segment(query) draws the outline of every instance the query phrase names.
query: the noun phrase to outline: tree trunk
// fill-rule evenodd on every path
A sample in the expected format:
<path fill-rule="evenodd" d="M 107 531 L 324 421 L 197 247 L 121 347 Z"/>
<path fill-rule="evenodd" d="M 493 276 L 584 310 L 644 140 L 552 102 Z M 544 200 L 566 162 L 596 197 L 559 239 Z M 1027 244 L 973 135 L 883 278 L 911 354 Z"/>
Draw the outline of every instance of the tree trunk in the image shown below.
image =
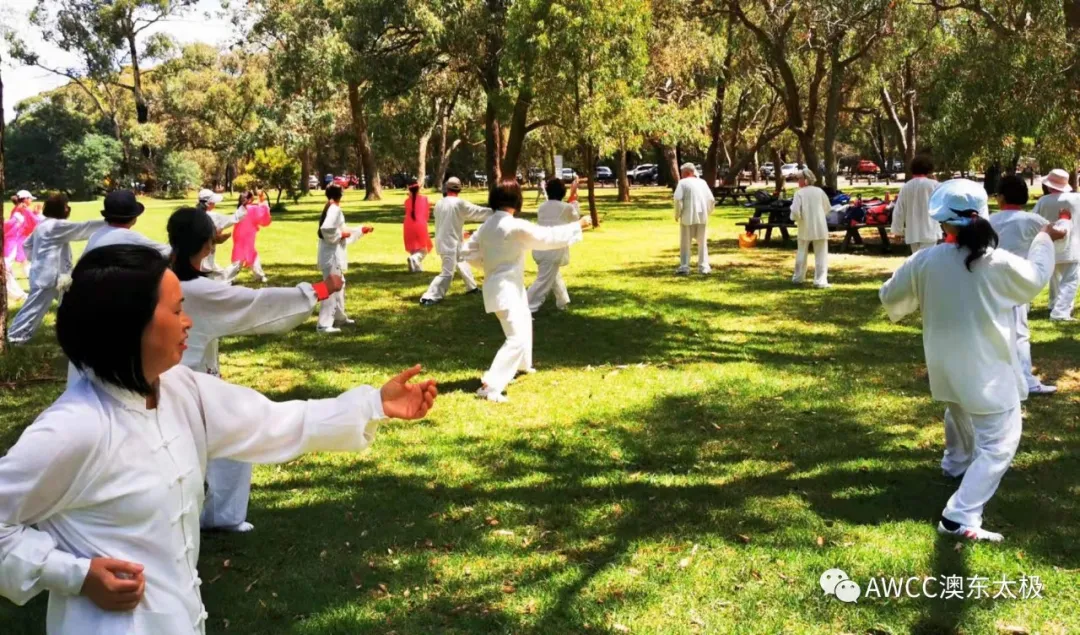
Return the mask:
<path fill-rule="evenodd" d="M 719 157 L 723 144 L 722 135 L 723 129 L 724 107 L 727 81 L 723 72 L 717 80 L 715 99 L 710 127 L 710 141 L 703 166 L 703 177 L 710 187 L 715 186 L 718 176 L 718 167 Z"/>
<path fill-rule="evenodd" d="M 302 170 L 300 187 L 300 191 L 303 196 L 307 196 L 310 191 L 308 175 L 309 176 L 311 169 L 311 157 L 310 148 L 306 146 L 301 150 L 301 162 Z M 230 181 L 230 190 L 231 188 L 231 179 Z"/>
<path fill-rule="evenodd" d="M 617 153 L 618 160 L 617 161 L 616 172 L 618 188 L 618 202 L 625 203 L 630 202 L 630 188 L 627 171 L 627 152 L 625 148 L 625 141 L 620 141 L 620 147 Z"/>
<path fill-rule="evenodd" d="M 133 81 L 132 86 L 132 93 L 136 108 L 137 121 L 140 125 L 148 123 L 149 117 L 149 106 L 143 91 L 139 61 L 134 31 L 131 30 L 127 38 L 128 42 Z M 150 147 L 144 144 L 140 149 L 144 159 L 149 159 L 151 155 Z"/>
<path fill-rule="evenodd" d="M 771 151 L 771 157 L 774 167 L 774 174 L 775 192 L 776 196 L 780 197 L 784 191 L 785 187 L 785 181 L 781 171 L 782 160 L 778 149 L 774 147 Z"/>
<path fill-rule="evenodd" d="M 838 132 L 840 111 L 843 104 L 843 81 L 846 68 L 840 61 L 840 46 L 843 40 L 838 40 L 831 48 L 830 56 L 831 60 L 830 65 L 831 69 L 826 98 L 826 106 L 824 132 L 824 157 L 825 167 L 824 181 L 829 188 L 838 189 L 837 161 L 835 155 L 835 145 Z M 820 165 L 811 165 L 811 169 L 817 172 Z"/>
<path fill-rule="evenodd" d="M 663 184 L 668 186 L 674 190 L 680 178 L 676 148 L 659 142 L 654 142 L 662 157 L 658 171 L 658 180 Z"/>
<path fill-rule="evenodd" d="M 545 157 L 545 172 L 549 180 L 553 178 L 558 178 L 560 175 L 555 174 L 555 160 L 556 152 L 553 145 L 548 145 Z"/>
<path fill-rule="evenodd" d="M 509 130 L 505 132 L 506 136 L 501 159 L 501 173 L 512 179 L 516 174 L 520 157 L 528 130 L 528 114 L 533 97 L 531 71 L 526 69 L 513 111 Z"/>
<path fill-rule="evenodd" d="M 587 187 L 587 195 L 590 218 L 594 227 L 599 227 L 599 222 L 595 197 L 595 158 L 593 148 L 583 140 L 579 141 L 579 154 L 583 167 L 586 171 Z"/>
<path fill-rule="evenodd" d="M 360 95 L 358 82 L 350 81 L 348 85 L 348 93 L 354 136 L 354 141 L 359 167 L 357 171 L 364 175 L 365 185 L 365 200 L 381 200 L 381 184 L 375 157 L 369 141 L 367 121 L 364 103 Z"/>
<path fill-rule="evenodd" d="M 428 147 L 431 136 L 434 131 L 434 125 L 420 137 L 418 145 L 418 164 L 416 177 L 422 189 L 424 187 L 426 176 Z"/>
<path fill-rule="evenodd" d="M 442 187 L 446 180 L 450 157 L 452 153 L 463 141 L 458 137 L 445 151 L 441 157 L 438 169 L 436 182 L 434 182 L 435 188 L 441 191 Z"/>
<path fill-rule="evenodd" d="M 3 104 L 3 86 L 2 71 L 3 63 L 2 56 L 0 56 L 0 255 L 4 249 L 4 242 L 3 221 L 6 217 L 5 206 L 6 198 L 3 194 L 6 190 L 6 184 L 4 168 L 5 162 L 4 147 L 6 130 Z M 0 354 L 5 350 L 7 338 L 7 308 L 8 304 L 7 291 L 6 261 L 0 257 Z"/>

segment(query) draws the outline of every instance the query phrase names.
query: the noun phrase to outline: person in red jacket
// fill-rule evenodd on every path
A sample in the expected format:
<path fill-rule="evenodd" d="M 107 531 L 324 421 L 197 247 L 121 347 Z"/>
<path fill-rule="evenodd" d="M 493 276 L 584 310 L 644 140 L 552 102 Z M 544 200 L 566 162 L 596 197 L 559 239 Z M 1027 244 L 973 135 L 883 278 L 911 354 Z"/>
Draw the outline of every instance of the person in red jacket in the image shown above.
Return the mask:
<path fill-rule="evenodd" d="M 419 193 L 420 185 L 416 179 L 412 177 L 408 184 L 408 195 L 404 202 L 405 212 L 403 228 L 405 250 L 410 254 L 406 261 L 410 272 L 415 273 L 422 272 L 422 261 L 432 249 L 432 243 L 428 228 L 431 205 L 429 199 Z"/>

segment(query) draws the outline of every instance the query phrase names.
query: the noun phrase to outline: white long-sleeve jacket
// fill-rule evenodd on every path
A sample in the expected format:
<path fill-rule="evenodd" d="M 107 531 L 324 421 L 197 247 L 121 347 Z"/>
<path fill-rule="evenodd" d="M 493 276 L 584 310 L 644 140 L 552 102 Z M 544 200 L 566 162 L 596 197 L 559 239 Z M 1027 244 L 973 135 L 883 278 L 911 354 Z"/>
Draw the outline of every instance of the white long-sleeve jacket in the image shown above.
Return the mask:
<path fill-rule="evenodd" d="M 86 240 L 96 231 L 105 225 L 104 221 L 89 221 L 77 222 L 46 217 L 35 228 L 26 244 L 29 248 L 28 256 L 33 263 L 30 274 L 30 284 L 32 289 L 39 288 L 55 287 L 59 276 L 70 272 L 73 265 L 73 258 L 70 243 L 74 241 Z"/>
<path fill-rule="evenodd" d="M 491 209 L 476 205 L 457 196 L 446 196 L 437 202 L 434 209 L 435 225 L 435 250 L 441 256 L 457 256 L 458 250 L 461 245 L 465 222 L 484 222 L 493 214 Z"/>
<path fill-rule="evenodd" d="M 696 225 L 707 224 L 708 218 L 715 206 L 715 198 L 707 183 L 698 177 L 688 177 L 680 179 L 673 194 L 675 209 L 675 219 L 683 225 Z"/>
<path fill-rule="evenodd" d="M 791 220 L 797 223 L 798 240 L 808 241 L 828 239 L 829 235 L 827 223 L 827 216 L 830 211 L 831 207 L 828 197 L 822 189 L 812 185 L 808 185 L 797 190 L 793 198 L 790 215 Z"/>
<path fill-rule="evenodd" d="M 1032 212 L 1041 216 L 1060 230 L 1066 231 L 1066 236 L 1059 241 L 1055 241 L 1056 253 L 1056 262 L 1061 263 L 1080 261 L 1080 232 L 1074 231 L 1074 224 L 1080 220 L 1080 193 L 1071 192 L 1069 193 L 1055 193 L 1043 196 L 1039 198 Z M 1069 212 L 1071 219 L 1060 219 L 1061 212 Z"/>
<path fill-rule="evenodd" d="M 1015 346 L 1013 308 L 1031 302 L 1047 284 L 1054 267 L 1054 245 L 1048 235 L 1042 233 L 1033 240 L 1027 260 L 1000 249 L 991 249 L 968 270 L 963 262 L 970 252 L 953 244 L 942 244 L 920 251 L 906 260 L 880 290 L 879 296 L 890 318 L 895 322 L 921 308 L 922 312 L 924 350 L 932 395 L 936 401 L 957 403 L 972 414 L 996 414 L 1016 408 L 1028 393 Z"/>
<path fill-rule="evenodd" d="M 485 271 L 483 294 L 486 312 L 491 313 L 510 309 L 528 301 L 524 278 L 525 255 L 527 251 L 553 249 L 567 247 L 582 240 L 582 231 L 578 223 L 548 227 L 541 227 L 516 217 L 504 211 L 497 211 L 477 229 L 461 248 L 461 253 L 465 258 L 481 263 Z"/>
<path fill-rule="evenodd" d="M 253 390 L 178 366 L 161 376 L 157 409 L 147 410 L 145 398 L 88 377 L 81 378 L 31 424 L 0 463 L 0 595 L 22 605 L 42 591 L 50 591 L 46 630 L 51 635 L 188 635 L 204 633 L 206 616 L 200 593 L 201 580 L 196 569 L 200 543 L 199 521 L 207 459 L 227 458 L 256 463 L 283 462 L 310 451 L 361 451 L 372 442 L 383 414 L 379 389 L 361 386 L 332 399 L 275 403 Z M 145 594 L 134 611 L 104 611 L 79 593 L 93 557 L 115 558 L 144 565 Z"/>
<path fill-rule="evenodd" d="M 218 374 L 218 338 L 229 336 L 284 333 L 294 329 L 309 318 L 318 299 L 311 283 L 301 283 L 295 287 L 267 288 L 255 290 L 231 285 L 222 281 L 208 278 L 197 278 L 180 283 L 184 293 L 184 309 L 194 323 L 188 333 L 187 348 L 180 363 L 196 371 Z"/>
<path fill-rule="evenodd" d="M 328 275 L 332 270 L 336 269 L 342 273 L 347 271 L 348 263 L 347 247 L 363 236 L 361 229 L 350 230 L 346 227 L 344 215 L 340 207 L 332 203 L 327 210 L 326 216 L 319 230 L 320 239 L 318 244 L 317 257 L 320 269 L 324 275 Z M 347 239 L 342 236 L 347 230 L 351 234 Z"/>
<path fill-rule="evenodd" d="M 139 245 L 149 247 L 157 250 L 164 256 L 168 257 L 171 253 L 171 247 L 148 238 L 140 233 L 129 228 L 117 227 L 106 225 L 95 232 L 88 240 L 83 253 L 99 247 L 115 245 Z"/>
<path fill-rule="evenodd" d="M 537 212 L 537 225 L 544 227 L 551 227 L 573 223 L 581 218 L 578 202 L 566 203 L 555 200 L 547 200 L 539 206 Z M 557 262 L 562 266 L 569 265 L 569 248 L 564 247 L 559 249 L 547 250 L 533 250 L 533 257 L 535 262 Z"/>
<path fill-rule="evenodd" d="M 931 243 L 939 241 L 942 235 L 940 224 L 929 216 L 929 199 L 940 184 L 938 181 L 925 177 L 916 177 L 907 181 L 899 191 L 893 213 L 891 229 L 892 233 L 904 236 L 906 244 Z"/>

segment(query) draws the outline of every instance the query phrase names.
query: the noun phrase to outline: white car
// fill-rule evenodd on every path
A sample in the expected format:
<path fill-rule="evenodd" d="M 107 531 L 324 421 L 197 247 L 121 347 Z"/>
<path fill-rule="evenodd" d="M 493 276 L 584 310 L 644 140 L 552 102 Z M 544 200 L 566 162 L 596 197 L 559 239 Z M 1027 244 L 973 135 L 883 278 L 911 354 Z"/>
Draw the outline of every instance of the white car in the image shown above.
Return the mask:
<path fill-rule="evenodd" d="M 563 167 L 560 176 L 562 181 L 569 183 L 571 183 L 577 180 L 578 176 L 576 172 L 573 168 Z"/>
<path fill-rule="evenodd" d="M 786 180 L 796 179 L 801 169 L 799 165 L 800 164 L 792 163 L 781 165 L 781 175 Z"/>

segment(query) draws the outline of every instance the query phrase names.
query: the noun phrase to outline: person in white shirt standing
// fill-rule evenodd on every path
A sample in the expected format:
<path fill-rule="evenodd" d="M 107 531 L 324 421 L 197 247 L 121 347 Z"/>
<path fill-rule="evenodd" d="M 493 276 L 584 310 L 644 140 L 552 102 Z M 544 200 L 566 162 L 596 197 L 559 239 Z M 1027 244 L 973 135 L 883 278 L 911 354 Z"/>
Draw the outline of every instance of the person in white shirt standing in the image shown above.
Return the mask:
<path fill-rule="evenodd" d="M 235 225 L 244 218 L 247 212 L 246 206 L 241 206 L 232 214 L 222 214 L 215 211 L 216 205 L 222 202 L 224 197 L 208 189 L 202 189 L 198 194 L 197 209 L 206 212 L 213 222 L 218 233 L 215 242 L 215 246 L 203 262 L 203 269 L 207 274 L 216 279 L 224 279 L 227 271 L 216 263 L 216 245 L 225 241 L 230 235 L 224 231 Z"/>
<path fill-rule="evenodd" d="M 362 385 L 330 398 L 275 403 L 257 392 L 180 365 L 192 323 L 184 311 L 184 290 L 163 256 L 149 247 L 123 245 L 100 248 L 84 255 L 72 273 L 72 284 L 57 314 L 57 339 L 65 354 L 84 374 L 33 422 L 0 460 L 0 594 L 21 606 L 45 590 L 50 594 L 44 630 L 52 635 L 120 634 L 197 635 L 205 633 L 208 616 L 201 599 L 199 518 L 208 461 L 221 458 L 280 464 L 307 452 L 364 450 L 373 442 L 383 418 L 422 419 L 433 406 L 438 393 L 434 381 L 410 382 L 421 370 L 417 365 L 377 388 Z"/>
<path fill-rule="evenodd" d="M 942 234 L 941 226 L 930 217 L 928 205 L 930 197 L 940 184 L 929 176 L 933 171 L 933 164 L 929 156 L 921 155 L 913 159 L 910 167 L 911 175 L 898 193 L 893 213 L 891 232 L 896 235 L 902 236 L 913 252 L 935 246 L 940 241 Z"/>
<path fill-rule="evenodd" d="M 169 246 L 150 239 L 131 229 L 145 210 L 144 205 L 137 201 L 135 194 L 129 190 L 117 190 L 106 195 L 101 213 L 107 225 L 94 233 L 87 242 L 84 253 L 100 247 L 125 244 L 146 246 L 157 250 L 166 258 L 171 252 Z"/>
<path fill-rule="evenodd" d="M 815 186 L 816 176 L 809 168 L 804 168 L 799 174 L 799 188 L 793 197 L 790 218 L 797 223 L 798 243 L 794 274 L 791 282 L 801 285 L 805 279 L 809 248 L 813 247 L 815 258 L 814 287 L 821 289 L 828 288 L 828 236 L 827 216 L 831 208 L 829 198 L 822 189 Z"/>
<path fill-rule="evenodd" d="M 499 320 L 506 339 L 482 380 L 482 386 L 476 395 L 489 401 L 504 402 L 508 399 L 502 392 L 518 372 L 534 372 L 532 361 L 533 326 L 528 297 L 524 284 L 525 255 L 527 251 L 565 248 L 582 239 L 582 228 L 590 225 L 588 217 L 573 223 L 549 227 L 541 227 L 515 217 L 522 207 L 521 186 L 513 179 L 507 179 L 493 187 L 489 196 L 489 206 L 496 211 L 469 239 L 461 249 L 462 256 L 481 262 L 485 270 L 483 297 L 486 312 L 495 314 Z"/>
<path fill-rule="evenodd" d="M 562 248 L 553 250 L 533 250 L 533 258 L 537 265 L 537 277 L 528 289 L 530 312 L 535 313 L 539 310 L 550 293 L 554 294 L 557 309 L 564 310 L 571 301 L 559 268 L 569 264 L 569 248 Z M 577 198 L 578 186 L 576 180 L 571 187 L 569 204 L 562 201 L 566 193 L 565 184 L 559 179 L 552 179 L 544 185 L 548 199 L 537 208 L 537 224 L 543 227 L 551 227 L 569 224 L 579 220 L 580 214 Z"/>
<path fill-rule="evenodd" d="M 30 295 L 11 323 L 7 340 L 14 345 L 24 344 L 30 340 L 42 323 L 53 301 L 62 295 L 64 284 L 63 280 L 72 269 L 72 258 L 71 242 L 85 240 L 104 225 L 103 221 L 74 222 L 67 220 L 71 212 L 66 195 L 59 194 L 49 197 L 44 206 L 44 219 L 37 224 L 28 241 L 30 257 L 34 264 L 30 271 Z"/>
<path fill-rule="evenodd" d="M 930 216 L 944 224 L 947 242 L 911 255 L 878 292 L 891 321 L 897 321 L 921 308 L 924 350 L 932 398 L 946 403 L 945 420 L 946 447 L 941 465 L 946 476 L 963 479 L 942 512 L 937 528 L 940 533 L 976 540 L 1001 542 L 1003 535 L 982 529 L 983 511 L 1009 467 L 1021 440 L 1021 403 L 1029 394 L 1014 345 L 1013 308 L 1030 302 L 1046 285 L 1054 268 L 1054 247 L 1046 228 L 1033 241 L 1026 260 L 998 247 L 998 236 L 982 214 L 988 197 L 982 185 L 963 178 L 944 182 L 930 199 Z"/>
<path fill-rule="evenodd" d="M 1030 250 L 1032 242 L 1049 222 L 1040 215 L 1025 211 L 1025 207 L 1029 199 L 1028 185 L 1020 176 L 1011 175 L 1003 178 L 999 186 L 998 196 L 1000 211 L 990 216 L 990 222 L 999 238 L 999 248 L 1026 259 Z M 1051 394 L 1057 391 L 1057 386 L 1046 385 L 1033 375 L 1029 324 L 1028 319 L 1029 303 L 1014 308 L 1016 344 L 1018 356 L 1030 395 Z M 1051 228 L 1049 236 L 1056 241 L 1065 237 L 1065 231 Z"/>
<path fill-rule="evenodd" d="M 1062 169 L 1054 169 L 1041 181 L 1045 195 L 1038 200 L 1033 211 L 1066 233 L 1065 238 L 1056 242 L 1056 264 L 1054 273 L 1050 281 L 1049 295 L 1050 317 L 1051 321 L 1073 321 L 1072 313 L 1080 279 L 1080 233 L 1073 230 L 1075 219 L 1080 218 L 1080 194 L 1074 193 L 1069 183 L 1069 173 Z"/>
<path fill-rule="evenodd" d="M 459 248 L 463 239 L 464 222 L 484 222 L 493 214 L 492 210 L 471 203 L 458 197 L 462 186 L 461 181 L 456 177 L 451 177 L 445 184 L 446 195 L 434 207 L 435 225 L 435 250 L 439 254 L 442 265 L 441 271 L 432 281 L 420 300 L 420 304 L 428 306 L 436 304 L 445 298 L 456 271 L 460 272 L 468 293 L 475 293 L 479 291 L 470 265 L 459 258 Z"/>
<path fill-rule="evenodd" d="M 336 274 L 342 278 L 342 287 L 321 303 L 318 320 L 317 332 L 329 334 L 340 332 L 340 326 L 354 324 L 354 320 L 349 318 L 345 309 L 344 284 L 344 274 L 348 268 L 348 260 L 347 247 L 364 235 L 373 231 L 373 227 L 365 226 L 358 231 L 346 227 L 344 215 L 340 205 L 343 195 L 342 187 L 330 184 L 325 191 L 327 201 L 321 215 L 317 232 L 319 239 L 317 257 L 319 266 L 324 279 Z"/>
<path fill-rule="evenodd" d="M 707 183 L 697 176 L 696 167 L 691 163 L 684 163 L 680 169 L 681 178 L 674 191 L 675 221 L 680 224 L 680 265 L 676 271 L 677 276 L 690 274 L 691 243 L 696 241 L 698 250 L 697 264 L 699 273 L 708 274 L 712 271 L 708 258 L 707 233 L 708 218 L 715 206 L 715 198 Z"/>

